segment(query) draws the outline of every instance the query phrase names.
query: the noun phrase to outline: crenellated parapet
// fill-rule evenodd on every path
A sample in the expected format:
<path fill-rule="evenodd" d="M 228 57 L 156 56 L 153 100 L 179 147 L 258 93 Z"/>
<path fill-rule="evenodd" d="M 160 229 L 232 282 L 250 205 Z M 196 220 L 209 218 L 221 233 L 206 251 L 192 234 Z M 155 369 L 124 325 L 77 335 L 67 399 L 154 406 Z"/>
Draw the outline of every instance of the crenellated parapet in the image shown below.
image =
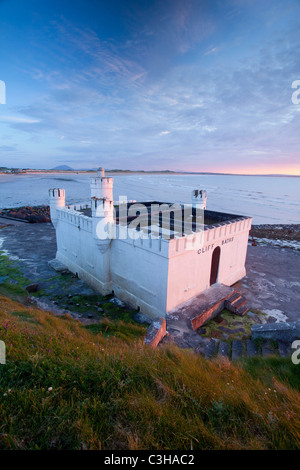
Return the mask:
<path fill-rule="evenodd" d="M 99 168 L 97 172 L 97 177 L 92 178 L 90 179 L 91 197 L 102 198 L 104 198 L 108 200 L 113 200 L 113 178 L 109 177 L 105 177 L 105 172 L 103 168 Z"/>
<path fill-rule="evenodd" d="M 198 206 L 197 207 L 202 209 L 206 209 L 207 194 L 205 190 L 200 190 L 196 189 L 192 191 L 192 203 L 194 207 Z"/>
<path fill-rule="evenodd" d="M 50 212 L 51 220 L 55 228 L 56 228 L 58 220 L 57 209 L 61 209 L 61 208 L 65 207 L 65 190 L 60 188 L 52 188 L 54 189 L 49 189 L 48 194 L 49 192 L 49 198 Z"/>

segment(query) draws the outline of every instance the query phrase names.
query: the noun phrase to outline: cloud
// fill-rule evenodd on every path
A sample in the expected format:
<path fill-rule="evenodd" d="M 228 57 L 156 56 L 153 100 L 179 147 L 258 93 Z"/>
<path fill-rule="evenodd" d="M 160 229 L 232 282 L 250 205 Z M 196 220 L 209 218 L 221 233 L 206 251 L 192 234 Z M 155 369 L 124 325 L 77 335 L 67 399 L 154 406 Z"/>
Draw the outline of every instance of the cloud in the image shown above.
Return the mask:
<path fill-rule="evenodd" d="M 170 134 L 170 131 L 161 131 L 159 134 L 160 136 Z"/>
<path fill-rule="evenodd" d="M 210 49 L 203 54 L 205 55 L 209 55 L 217 52 L 218 50 L 218 48 L 216 47 L 214 47 Z"/>
<path fill-rule="evenodd" d="M 27 117 L 8 116 L 1 116 L 0 114 L 0 121 L 11 123 L 19 123 L 30 124 L 39 122 L 39 120 L 34 119 Z"/>
<path fill-rule="evenodd" d="M 43 86 L 43 91 L 25 105 L 17 106 L 6 113 L 6 123 L 16 131 L 16 140 L 23 133 L 31 138 L 32 150 L 39 154 L 42 146 L 36 139 L 44 141 L 45 154 L 53 152 L 58 158 L 92 162 L 102 155 L 104 162 L 113 162 L 115 167 L 133 166 L 168 164 L 171 168 L 183 166 L 185 157 L 195 164 L 200 160 L 215 165 L 225 160 L 240 162 L 245 159 L 264 157 L 272 163 L 272 156 L 296 153 L 300 107 L 291 104 L 291 84 L 298 76 L 300 70 L 298 29 L 286 24 L 276 30 L 266 28 L 257 39 L 244 34 L 244 27 L 250 28 L 251 23 L 244 22 L 242 3 L 229 5 L 227 15 L 212 15 L 208 2 L 167 0 L 163 2 L 154 1 L 148 9 L 138 4 L 136 10 L 126 13 L 127 36 L 104 38 L 96 31 L 63 18 L 51 23 L 53 38 L 48 62 L 40 60 L 32 67 L 34 80 Z M 50 38 L 46 35 L 36 46 L 39 58 L 45 50 L 45 42 Z M 232 20 L 239 18 L 238 26 L 228 35 Z M 229 23 L 221 25 L 224 17 Z"/>

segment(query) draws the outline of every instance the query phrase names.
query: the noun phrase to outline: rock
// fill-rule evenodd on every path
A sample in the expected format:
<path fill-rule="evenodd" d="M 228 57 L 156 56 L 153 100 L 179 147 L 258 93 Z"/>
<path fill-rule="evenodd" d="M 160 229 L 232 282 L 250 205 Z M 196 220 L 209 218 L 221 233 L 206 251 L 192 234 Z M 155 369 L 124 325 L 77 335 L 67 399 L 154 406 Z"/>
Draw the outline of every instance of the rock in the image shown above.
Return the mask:
<path fill-rule="evenodd" d="M 152 322 L 152 320 L 145 314 L 138 312 L 133 315 L 133 319 L 138 323 L 143 324 L 149 324 L 149 326 Z"/>
<path fill-rule="evenodd" d="M 67 270 L 66 266 L 62 264 L 59 260 L 55 259 L 48 261 L 48 265 L 54 269 L 54 270 L 58 272 L 62 272 L 67 271 Z"/>
<path fill-rule="evenodd" d="M 124 301 L 123 303 L 120 299 L 119 299 L 115 297 L 111 299 L 110 299 L 109 303 L 110 301 L 111 303 L 116 305 L 120 307 L 125 307 Z"/>
<path fill-rule="evenodd" d="M 89 313 L 88 316 L 88 318 L 93 318 L 93 314 Z"/>
<path fill-rule="evenodd" d="M 25 289 L 26 289 L 28 293 L 33 293 L 38 291 L 38 284 L 31 284 L 25 287 Z"/>

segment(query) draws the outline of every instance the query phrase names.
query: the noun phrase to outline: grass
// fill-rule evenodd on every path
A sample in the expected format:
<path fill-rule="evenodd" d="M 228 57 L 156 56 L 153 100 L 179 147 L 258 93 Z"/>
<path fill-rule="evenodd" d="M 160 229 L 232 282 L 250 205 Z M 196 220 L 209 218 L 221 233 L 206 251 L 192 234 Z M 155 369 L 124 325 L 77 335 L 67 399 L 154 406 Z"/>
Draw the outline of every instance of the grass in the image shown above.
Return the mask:
<path fill-rule="evenodd" d="M 3 251 L 0 251 L 0 294 L 9 296 L 17 300 L 24 300 L 28 294 L 24 287 L 31 283 L 30 281 L 23 276 L 20 271 L 18 264 L 15 260 L 10 260 Z"/>
<path fill-rule="evenodd" d="M 0 296 L 0 339 L 6 342 L 7 364 L 0 366 L 0 449 L 147 449 L 151 450 L 172 449 L 180 450 L 199 449 L 300 449 L 300 369 L 289 361 L 278 358 L 244 360 L 236 365 L 224 359 L 206 360 L 193 352 L 166 345 L 154 350 L 143 343 L 144 327 L 130 322 L 114 326 L 114 318 L 107 318 L 103 324 L 86 327 L 67 316 L 58 317 L 33 307 L 27 307 L 13 300 Z"/>

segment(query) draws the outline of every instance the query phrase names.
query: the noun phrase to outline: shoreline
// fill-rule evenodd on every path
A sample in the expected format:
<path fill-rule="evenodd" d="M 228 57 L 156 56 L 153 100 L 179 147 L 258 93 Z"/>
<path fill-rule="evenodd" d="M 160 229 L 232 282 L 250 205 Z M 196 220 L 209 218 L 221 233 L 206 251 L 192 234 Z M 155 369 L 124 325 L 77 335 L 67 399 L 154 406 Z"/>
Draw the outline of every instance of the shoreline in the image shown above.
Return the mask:
<path fill-rule="evenodd" d="M 201 176 L 205 175 L 216 176 L 224 176 L 267 177 L 279 177 L 300 178 L 300 175 L 284 174 L 256 174 L 234 173 L 210 172 L 186 172 L 182 171 L 162 170 L 106 170 L 106 174 L 114 174 L 112 175 L 120 174 L 137 175 L 135 174 L 150 175 L 182 175 L 180 176 L 189 175 L 197 175 Z M 42 174 L 96 174 L 97 170 L 91 170 L 26 170 L 18 172 L 14 172 L 10 173 L 0 172 L 0 176 L 5 176 L 9 175 L 18 176 Z"/>

